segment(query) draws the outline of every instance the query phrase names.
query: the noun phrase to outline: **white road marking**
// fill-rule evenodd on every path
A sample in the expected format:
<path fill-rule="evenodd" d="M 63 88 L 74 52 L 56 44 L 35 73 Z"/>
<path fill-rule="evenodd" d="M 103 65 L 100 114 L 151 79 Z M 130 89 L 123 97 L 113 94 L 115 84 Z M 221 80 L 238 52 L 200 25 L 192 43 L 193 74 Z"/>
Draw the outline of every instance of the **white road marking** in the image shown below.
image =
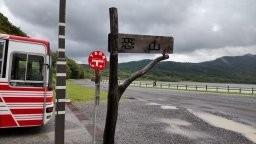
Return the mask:
<path fill-rule="evenodd" d="M 167 105 L 163 105 L 162 104 L 161 109 L 167 109 L 172 110 L 179 109 L 175 106 Z"/>
<path fill-rule="evenodd" d="M 162 105 L 157 103 L 152 102 L 150 103 L 145 104 L 148 105 Z"/>
<path fill-rule="evenodd" d="M 223 117 L 218 116 L 208 113 L 202 112 L 198 112 L 190 110 L 189 110 L 191 113 L 200 118 L 211 125 L 215 127 L 224 128 L 222 129 L 230 130 L 235 132 L 240 133 L 246 137 L 248 139 L 255 143 L 256 143 L 256 129 L 248 125 L 243 124 L 238 122 L 232 121 L 234 120 L 229 120 Z"/>

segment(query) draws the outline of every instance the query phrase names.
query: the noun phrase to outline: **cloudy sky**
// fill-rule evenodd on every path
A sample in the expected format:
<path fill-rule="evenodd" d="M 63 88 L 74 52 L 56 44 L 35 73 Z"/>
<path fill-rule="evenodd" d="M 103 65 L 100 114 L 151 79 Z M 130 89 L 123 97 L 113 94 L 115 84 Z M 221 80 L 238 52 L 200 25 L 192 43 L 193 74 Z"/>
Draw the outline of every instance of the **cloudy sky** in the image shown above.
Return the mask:
<path fill-rule="evenodd" d="M 174 54 L 171 55 L 169 60 L 184 62 L 198 62 L 211 60 L 223 56 L 228 56 L 243 55 L 248 53 L 252 54 L 256 54 L 256 0 L 125 0 L 67 0 L 67 55 L 82 63 L 86 63 L 88 53 L 93 50 L 101 50 L 107 53 L 107 35 L 109 32 L 109 18 L 108 7 L 117 7 L 119 18 L 119 32 L 127 33 L 174 36 Z M 58 0 L 0 0 L 0 12 L 7 16 L 12 23 L 19 27 L 29 35 L 50 40 L 53 51 L 57 49 Z M 158 55 L 149 54 L 145 55 L 139 54 L 122 54 L 119 58 L 121 62 L 138 60 L 143 59 L 152 59 Z"/>

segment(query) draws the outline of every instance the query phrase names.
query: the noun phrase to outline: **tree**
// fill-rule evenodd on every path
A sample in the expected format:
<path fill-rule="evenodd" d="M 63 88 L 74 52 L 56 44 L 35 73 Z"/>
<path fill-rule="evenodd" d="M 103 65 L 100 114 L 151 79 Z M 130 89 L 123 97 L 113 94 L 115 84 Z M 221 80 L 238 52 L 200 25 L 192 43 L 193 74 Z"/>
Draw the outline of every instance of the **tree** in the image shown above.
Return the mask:
<path fill-rule="evenodd" d="M 11 23 L 9 21 L 7 17 L 5 17 L 1 12 L 0 15 L 0 33 L 4 33 L 9 34 L 23 36 L 27 36 L 26 33 L 23 32 L 20 28 L 15 26 Z"/>
<path fill-rule="evenodd" d="M 118 108 L 119 102 L 122 96 L 126 89 L 133 81 L 142 76 L 155 66 L 157 63 L 170 57 L 166 54 L 164 54 L 150 62 L 150 63 L 140 70 L 134 73 L 128 78 L 120 85 L 118 85 L 118 76 L 117 72 L 118 66 L 118 47 L 117 49 L 118 42 L 115 36 L 118 34 L 118 22 L 117 9 L 115 8 L 110 8 L 110 28 L 111 32 L 109 35 L 109 40 L 110 62 L 110 69 L 109 80 L 108 99 L 107 114 L 106 119 L 103 142 L 105 144 L 114 144 L 114 138 L 115 134 L 116 124 L 118 113 Z"/>

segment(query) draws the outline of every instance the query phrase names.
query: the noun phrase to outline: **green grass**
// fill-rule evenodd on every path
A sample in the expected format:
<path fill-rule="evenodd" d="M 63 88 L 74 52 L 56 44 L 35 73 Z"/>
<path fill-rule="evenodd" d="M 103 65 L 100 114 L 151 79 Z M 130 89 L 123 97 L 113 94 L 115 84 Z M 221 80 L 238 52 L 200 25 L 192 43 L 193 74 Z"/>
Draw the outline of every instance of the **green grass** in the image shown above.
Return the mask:
<path fill-rule="evenodd" d="M 68 80 L 67 83 L 67 96 L 71 101 L 72 102 L 86 102 L 91 101 L 95 99 L 95 89 L 93 88 L 91 88 L 83 86 L 76 84 L 75 85 L 72 81 Z M 107 93 L 105 91 L 101 91 L 100 94 L 100 100 L 106 100 L 107 98 Z"/>

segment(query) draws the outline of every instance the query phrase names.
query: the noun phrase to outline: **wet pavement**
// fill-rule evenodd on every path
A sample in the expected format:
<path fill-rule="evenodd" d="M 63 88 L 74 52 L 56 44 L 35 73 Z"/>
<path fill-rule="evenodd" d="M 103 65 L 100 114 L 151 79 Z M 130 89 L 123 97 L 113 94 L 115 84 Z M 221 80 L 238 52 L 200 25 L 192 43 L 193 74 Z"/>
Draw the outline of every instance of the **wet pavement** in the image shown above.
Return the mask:
<path fill-rule="evenodd" d="M 256 116 L 256 97 L 230 95 L 207 93 L 176 91 L 164 89 L 141 88 L 129 87 L 120 102 L 116 133 L 116 143 L 121 144 L 210 144 L 251 144 L 255 142 Z M 91 143 L 93 126 L 92 121 L 93 116 L 94 102 L 84 103 L 79 103 L 73 102 L 72 104 L 68 104 L 66 110 L 66 120 L 65 143 L 70 144 L 86 144 Z M 54 143 L 54 117 L 48 124 L 43 127 L 31 128 L 0 129 L 0 143 L 11 144 L 15 143 L 20 144 L 31 144 L 38 143 L 43 144 Z M 102 138 L 107 104 L 106 101 L 101 101 L 98 111 L 97 124 L 97 143 L 102 143 Z M 86 86 L 93 87 L 93 83 L 87 80 L 76 80 L 75 83 Z M 107 90 L 107 85 L 102 85 L 102 89 Z"/>
<path fill-rule="evenodd" d="M 137 143 L 146 144 L 150 143 L 155 144 L 173 144 L 180 143 L 209 144 L 250 144 L 255 142 L 254 135 L 255 137 L 256 123 L 256 98 L 247 96 L 226 95 L 209 93 L 188 92 L 180 91 L 175 91 L 164 89 L 140 88 L 130 87 L 124 94 L 124 96 L 120 103 L 116 134 L 116 142 L 130 144 Z M 98 120 L 98 127 L 103 129 L 104 127 L 106 108 L 106 102 L 102 102 L 99 109 Z M 93 103 L 85 104 L 76 103 L 80 110 L 88 114 L 92 117 L 93 107 Z M 93 86 L 89 81 L 74 81 L 82 85 Z M 107 89 L 107 85 L 103 85 L 101 89 Z M 235 127 L 239 129 L 238 131 Z"/>

